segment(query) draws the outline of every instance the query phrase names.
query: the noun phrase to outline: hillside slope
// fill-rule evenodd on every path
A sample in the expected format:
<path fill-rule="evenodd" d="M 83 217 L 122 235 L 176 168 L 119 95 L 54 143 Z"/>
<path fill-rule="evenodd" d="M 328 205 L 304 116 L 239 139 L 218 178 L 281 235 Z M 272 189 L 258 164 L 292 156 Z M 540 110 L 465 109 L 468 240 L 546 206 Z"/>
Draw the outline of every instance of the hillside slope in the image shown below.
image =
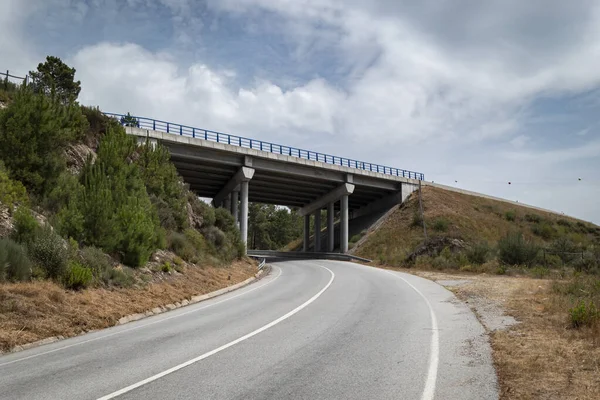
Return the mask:
<path fill-rule="evenodd" d="M 508 235 L 521 233 L 524 241 L 547 251 L 549 259 L 556 263 L 555 256 L 565 253 L 575 253 L 568 257 L 597 251 L 600 244 L 600 227 L 565 216 L 537 210 L 504 202 L 445 190 L 433 187 L 424 187 L 422 194 L 425 221 L 430 242 L 443 244 L 426 250 L 429 256 L 438 256 L 445 244 L 453 248 L 452 240 L 457 239 L 458 253 L 463 245 L 465 254 L 472 247 L 489 246 L 488 258 L 492 259 L 499 242 Z M 352 252 L 357 255 L 375 260 L 383 264 L 394 266 L 407 265 L 407 259 L 424 241 L 424 234 L 419 213 L 418 192 L 414 192 L 409 199 L 389 214 L 386 220 L 357 243 Z"/>

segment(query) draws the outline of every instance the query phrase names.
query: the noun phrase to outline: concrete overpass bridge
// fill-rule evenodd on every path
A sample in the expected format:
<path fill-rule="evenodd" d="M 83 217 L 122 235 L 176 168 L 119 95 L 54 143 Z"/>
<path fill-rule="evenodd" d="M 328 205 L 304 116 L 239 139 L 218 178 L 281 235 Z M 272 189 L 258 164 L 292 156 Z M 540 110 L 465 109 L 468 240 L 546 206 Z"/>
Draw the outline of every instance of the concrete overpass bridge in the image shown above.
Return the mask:
<path fill-rule="evenodd" d="M 256 202 L 280 205 L 298 209 L 300 215 L 304 216 L 304 250 L 309 251 L 310 219 L 314 218 L 315 226 L 321 226 L 321 210 L 327 209 L 327 230 L 325 234 L 314 235 L 312 248 L 316 251 L 332 252 L 338 244 L 340 252 L 345 253 L 348 249 L 348 231 L 349 221 L 387 210 L 402 201 L 417 188 L 424 175 L 420 173 L 247 138 L 141 117 L 123 119 L 124 115 L 107 113 L 106 115 L 119 119 L 125 126 L 127 134 L 136 136 L 141 141 L 159 142 L 170 150 L 172 161 L 183 179 L 198 196 L 213 199 L 214 205 L 227 208 L 239 223 L 242 240 L 247 243 L 248 223 L 248 202 Z M 335 234 L 334 221 L 339 218 L 338 236 Z"/>

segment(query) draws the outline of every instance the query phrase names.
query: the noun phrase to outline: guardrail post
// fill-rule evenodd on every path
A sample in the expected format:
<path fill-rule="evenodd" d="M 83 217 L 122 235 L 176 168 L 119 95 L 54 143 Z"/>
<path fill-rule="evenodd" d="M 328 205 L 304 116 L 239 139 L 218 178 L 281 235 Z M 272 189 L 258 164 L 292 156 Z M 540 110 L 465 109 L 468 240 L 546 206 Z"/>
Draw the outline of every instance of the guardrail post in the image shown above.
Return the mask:
<path fill-rule="evenodd" d="M 195 138 L 195 128 L 192 128 L 192 137 Z"/>
<path fill-rule="evenodd" d="M 181 129 L 184 127 L 180 125 L 180 135 L 183 135 L 183 130 Z"/>
<path fill-rule="evenodd" d="M 231 135 L 226 136 L 228 137 L 228 143 L 230 146 L 231 142 Z"/>
<path fill-rule="evenodd" d="M 169 124 L 167 121 L 166 130 L 168 134 L 169 132 Z"/>
<path fill-rule="evenodd" d="M 153 120 L 153 129 L 155 132 L 156 128 L 156 122 L 157 121 Z"/>
<path fill-rule="evenodd" d="M 216 135 L 217 143 L 219 143 L 219 134 L 217 131 Z"/>

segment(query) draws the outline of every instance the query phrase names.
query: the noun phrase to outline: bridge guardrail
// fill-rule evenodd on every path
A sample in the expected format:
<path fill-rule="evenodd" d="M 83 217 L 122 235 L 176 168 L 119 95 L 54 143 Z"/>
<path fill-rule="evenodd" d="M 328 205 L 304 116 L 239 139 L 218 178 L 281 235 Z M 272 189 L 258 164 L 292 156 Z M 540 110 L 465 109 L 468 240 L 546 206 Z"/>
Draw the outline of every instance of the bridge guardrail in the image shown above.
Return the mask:
<path fill-rule="evenodd" d="M 111 113 L 104 112 L 103 114 L 117 119 L 125 125 L 132 124 L 135 120 L 135 126 L 144 129 L 149 129 L 184 136 L 195 138 L 247 148 L 296 157 L 304 159 L 380 173 L 395 176 L 420 180 L 424 180 L 424 174 L 417 172 L 375 164 L 317 152 L 282 145 L 209 130 L 198 128 L 142 117 Z"/>

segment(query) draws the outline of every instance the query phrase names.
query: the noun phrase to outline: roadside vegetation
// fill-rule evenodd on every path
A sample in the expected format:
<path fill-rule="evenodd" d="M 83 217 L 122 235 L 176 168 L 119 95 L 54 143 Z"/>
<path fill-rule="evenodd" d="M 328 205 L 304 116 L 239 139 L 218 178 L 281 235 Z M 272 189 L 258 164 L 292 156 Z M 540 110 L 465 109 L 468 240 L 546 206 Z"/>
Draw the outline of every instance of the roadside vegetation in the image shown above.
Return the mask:
<path fill-rule="evenodd" d="M 600 393 L 600 383 L 595 378 L 600 371 L 600 227 L 573 218 L 507 203 L 429 187 L 422 190 L 424 213 L 420 216 L 417 191 L 353 250 L 354 254 L 367 258 L 384 267 L 406 268 L 416 274 L 439 280 L 466 280 L 464 286 L 450 288 L 469 304 L 485 323 L 490 307 L 501 309 L 521 322 L 506 330 L 491 330 L 494 357 L 502 386 L 502 399 L 554 398 L 597 398 Z M 427 228 L 428 238 L 424 237 L 423 220 Z"/>
<path fill-rule="evenodd" d="M 82 85 L 75 78 L 75 71 L 56 57 L 48 57 L 31 75 L 29 84 L 18 85 L 7 81 L 0 83 L 0 231 L 0 319 L 5 327 L 19 305 L 14 300 L 14 292 L 57 285 L 68 291 L 81 291 L 87 288 L 104 289 L 142 288 L 165 277 L 174 279 L 196 267 L 228 267 L 246 253 L 237 227 L 228 211 L 213 208 L 192 193 L 179 176 L 165 148 L 137 142 L 134 138 L 126 135 L 121 121 L 106 117 L 96 108 L 82 106 L 76 101 Z M 25 337 L 24 331 L 40 332 L 33 322 L 16 328 L 13 334 Z M 131 117 L 123 123 L 136 124 L 135 118 Z"/>

